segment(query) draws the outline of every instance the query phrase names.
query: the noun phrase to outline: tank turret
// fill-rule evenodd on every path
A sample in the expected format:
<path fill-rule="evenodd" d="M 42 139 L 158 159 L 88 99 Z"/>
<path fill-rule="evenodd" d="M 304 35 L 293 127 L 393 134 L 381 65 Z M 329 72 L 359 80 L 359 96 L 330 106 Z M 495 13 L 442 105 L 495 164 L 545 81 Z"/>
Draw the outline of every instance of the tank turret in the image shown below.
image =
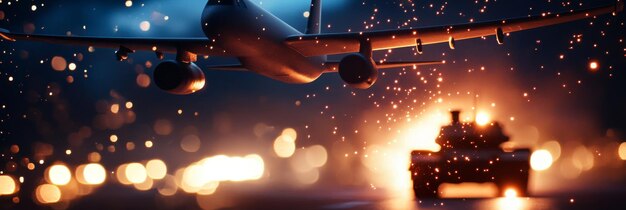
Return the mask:
<path fill-rule="evenodd" d="M 436 141 L 443 149 L 468 149 L 491 148 L 499 148 L 501 144 L 508 141 L 509 137 L 504 134 L 502 126 L 498 122 L 494 122 L 484 125 L 479 125 L 475 122 L 463 123 L 460 120 L 460 111 L 456 110 L 451 112 L 451 124 L 442 127 Z"/>

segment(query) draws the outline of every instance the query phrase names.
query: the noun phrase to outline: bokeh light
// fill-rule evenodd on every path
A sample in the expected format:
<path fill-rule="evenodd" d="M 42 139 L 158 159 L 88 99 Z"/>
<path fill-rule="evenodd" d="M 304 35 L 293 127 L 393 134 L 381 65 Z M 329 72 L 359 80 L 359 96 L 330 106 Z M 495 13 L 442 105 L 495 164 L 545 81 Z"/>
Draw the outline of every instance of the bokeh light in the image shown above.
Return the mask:
<path fill-rule="evenodd" d="M 157 189 L 157 190 L 161 195 L 166 196 L 170 196 L 175 195 L 178 190 L 178 188 L 175 177 L 170 175 L 166 175 L 161 183 L 161 184 Z"/>
<path fill-rule="evenodd" d="M 54 56 L 51 61 L 51 65 L 54 70 L 57 71 L 64 71 L 67 67 L 67 62 L 65 59 L 65 58 L 58 56 Z"/>
<path fill-rule="evenodd" d="M 154 185 L 154 180 L 148 177 L 143 182 L 139 183 L 134 183 L 133 185 L 135 188 L 136 189 L 140 191 L 146 191 L 152 189 L 152 188 Z"/>
<path fill-rule="evenodd" d="M 156 179 L 159 180 L 164 178 L 167 174 L 167 167 L 165 163 L 161 160 L 157 159 L 155 159 L 147 162 L 146 166 L 147 176 L 152 179 Z"/>
<path fill-rule="evenodd" d="M 115 174 L 118 181 L 119 182 L 122 184 L 126 185 L 130 185 L 133 184 L 127 178 L 126 171 L 126 167 L 127 169 L 128 164 L 121 164 L 117 169 Z"/>
<path fill-rule="evenodd" d="M 288 140 L 292 141 L 296 141 L 297 137 L 297 133 L 295 129 L 291 128 L 286 128 L 282 131 L 281 135 L 288 138 Z"/>
<path fill-rule="evenodd" d="M 151 27 L 151 25 L 149 21 L 142 21 L 139 26 L 142 32 L 143 31 L 149 31 Z"/>
<path fill-rule="evenodd" d="M 282 135 L 275 139 L 273 146 L 275 154 L 279 157 L 284 158 L 288 158 L 292 156 L 294 154 L 296 145 L 294 141 L 288 136 L 284 135 Z"/>
<path fill-rule="evenodd" d="M 48 180 L 51 184 L 63 186 L 63 185 L 67 185 L 70 181 L 72 177 L 71 173 L 69 169 L 66 165 L 58 164 L 59 165 L 54 165 L 49 168 L 48 169 L 46 174 Z"/>
<path fill-rule="evenodd" d="M 594 164 L 594 156 L 592 152 L 588 150 L 585 146 L 578 146 L 574 151 L 572 155 L 572 162 L 575 167 L 583 171 L 587 171 L 593 168 Z"/>
<path fill-rule="evenodd" d="M 321 167 L 325 165 L 327 161 L 327 152 L 325 148 L 323 146 L 319 145 L 315 145 L 310 147 L 306 149 L 306 155 L 305 153 L 306 160 L 308 164 L 314 167 Z"/>
<path fill-rule="evenodd" d="M 80 183 L 86 185 L 97 185 L 102 184 L 106 180 L 106 176 L 107 176 L 105 168 L 101 165 L 96 163 L 90 163 L 92 164 L 81 165 L 77 167 L 76 172 L 76 180 Z"/>
<path fill-rule="evenodd" d="M 561 155 L 561 147 L 559 142 L 555 141 L 549 141 L 542 144 L 541 149 L 547 150 L 551 155 L 553 159 L 553 161 L 556 161 Z"/>
<path fill-rule="evenodd" d="M 125 168 L 125 172 L 126 178 L 130 183 L 135 184 L 143 183 L 148 178 L 146 169 L 142 164 L 138 163 L 129 163 Z"/>
<path fill-rule="evenodd" d="M 41 203 L 45 204 L 56 203 L 60 201 L 61 197 L 61 190 L 56 185 L 48 184 L 44 184 L 39 186 L 38 186 L 35 191 L 35 196 L 37 200 Z"/>
<path fill-rule="evenodd" d="M 9 195 L 14 194 L 17 190 L 17 184 L 13 178 L 13 177 L 6 175 L 0 175 L 0 196 L 3 195 Z"/>
<path fill-rule="evenodd" d="M 618 154 L 621 160 L 626 160 L 626 142 L 624 142 L 620 144 L 618 150 Z"/>
<path fill-rule="evenodd" d="M 540 171 L 547 170 L 552 164 L 553 160 L 552 156 L 550 152 L 546 150 L 537 150 L 532 153 L 530 161 L 531 166 L 533 170 Z"/>
<path fill-rule="evenodd" d="M 184 137 L 183 138 L 180 143 L 180 146 L 183 151 L 191 153 L 197 152 L 200 148 L 201 144 L 201 141 L 199 137 L 195 135 L 188 135 Z"/>

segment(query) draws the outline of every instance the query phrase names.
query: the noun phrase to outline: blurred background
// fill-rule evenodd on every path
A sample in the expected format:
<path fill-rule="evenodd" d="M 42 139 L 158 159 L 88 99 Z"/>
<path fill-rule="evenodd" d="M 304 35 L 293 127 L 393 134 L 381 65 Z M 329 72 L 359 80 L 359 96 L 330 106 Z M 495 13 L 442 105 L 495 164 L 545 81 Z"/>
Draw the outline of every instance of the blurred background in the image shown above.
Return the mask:
<path fill-rule="evenodd" d="M 205 71 L 208 82 L 204 90 L 189 96 L 176 96 L 160 91 L 151 80 L 151 72 L 159 62 L 151 52 L 136 52 L 125 62 L 116 62 L 114 50 L 20 42 L 0 42 L 0 202 L 9 209 L 42 208 L 65 209 L 110 201 L 119 197 L 140 201 L 150 208 L 223 208 L 242 202 L 241 197 L 262 194 L 277 202 L 288 202 L 292 196 L 303 195 L 313 197 L 331 192 L 340 197 L 403 197 L 412 201 L 411 182 L 408 170 L 410 151 L 416 149 L 439 150 L 434 141 L 441 126 L 449 123 L 449 110 L 462 109 L 462 121 L 474 121 L 474 113 L 482 121 L 500 121 L 515 147 L 543 151 L 531 174 L 530 192 L 539 196 L 569 195 L 575 192 L 623 192 L 626 182 L 624 164 L 626 157 L 626 96 L 624 92 L 626 57 L 624 14 L 619 14 L 511 34 L 504 45 L 498 45 L 494 37 L 458 42 L 455 51 L 443 44 L 426 46 L 421 56 L 412 48 L 375 52 L 375 60 L 446 60 L 445 65 L 383 71 L 372 89 L 360 90 L 345 86 L 337 74 L 327 74 L 309 85 L 288 85 L 248 72 Z M 82 1 L 57 0 L 9 1 L 0 1 L 0 27 L 16 32 L 76 36 L 153 37 L 201 37 L 200 16 L 206 0 Z M 611 0 L 541 1 L 481 1 L 447 2 L 424 0 L 360 1 L 324 0 L 323 32 L 366 31 L 477 22 L 582 9 L 611 4 Z M 310 1 L 252 0 L 296 28 L 304 31 Z M 205 57 L 198 61 L 199 67 L 237 62 L 233 58 Z M 141 204 L 110 204 L 117 208 Z"/>

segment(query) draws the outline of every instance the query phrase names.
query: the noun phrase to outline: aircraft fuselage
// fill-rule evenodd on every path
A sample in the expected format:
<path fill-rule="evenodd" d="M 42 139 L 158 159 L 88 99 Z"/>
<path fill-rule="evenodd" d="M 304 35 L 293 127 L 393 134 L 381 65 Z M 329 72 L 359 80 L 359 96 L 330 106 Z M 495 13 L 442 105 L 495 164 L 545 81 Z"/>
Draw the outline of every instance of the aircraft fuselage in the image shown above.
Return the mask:
<path fill-rule="evenodd" d="M 286 37 L 303 34 L 275 16 L 254 4 L 245 0 L 239 0 L 243 4 L 229 5 L 213 5 L 207 4 L 202 15 L 202 28 L 209 41 L 223 49 L 229 54 L 236 56 L 244 67 L 259 74 L 287 83 L 309 83 L 317 79 L 324 71 L 325 56 L 306 57 L 283 43 Z"/>

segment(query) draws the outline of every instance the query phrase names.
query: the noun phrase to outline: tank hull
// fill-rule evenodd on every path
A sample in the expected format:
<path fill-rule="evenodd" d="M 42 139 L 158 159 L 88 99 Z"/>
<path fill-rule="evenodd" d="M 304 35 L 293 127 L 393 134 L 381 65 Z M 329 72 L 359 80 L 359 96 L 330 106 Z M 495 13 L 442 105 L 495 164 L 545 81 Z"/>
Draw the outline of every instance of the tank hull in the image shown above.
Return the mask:
<path fill-rule="evenodd" d="M 493 182 L 498 188 L 501 196 L 506 189 L 515 189 L 519 195 L 524 196 L 528 194 L 527 188 L 530 166 L 530 157 L 531 153 L 529 149 L 520 149 L 510 152 L 506 152 L 500 149 L 464 150 L 453 150 L 449 149 L 440 152 L 418 151 L 411 152 L 411 164 L 409 168 L 413 182 L 415 194 L 418 198 L 431 197 L 439 197 L 439 186 L 443 183 L 462 183 L 467 182 L 482 183 Z"/>

